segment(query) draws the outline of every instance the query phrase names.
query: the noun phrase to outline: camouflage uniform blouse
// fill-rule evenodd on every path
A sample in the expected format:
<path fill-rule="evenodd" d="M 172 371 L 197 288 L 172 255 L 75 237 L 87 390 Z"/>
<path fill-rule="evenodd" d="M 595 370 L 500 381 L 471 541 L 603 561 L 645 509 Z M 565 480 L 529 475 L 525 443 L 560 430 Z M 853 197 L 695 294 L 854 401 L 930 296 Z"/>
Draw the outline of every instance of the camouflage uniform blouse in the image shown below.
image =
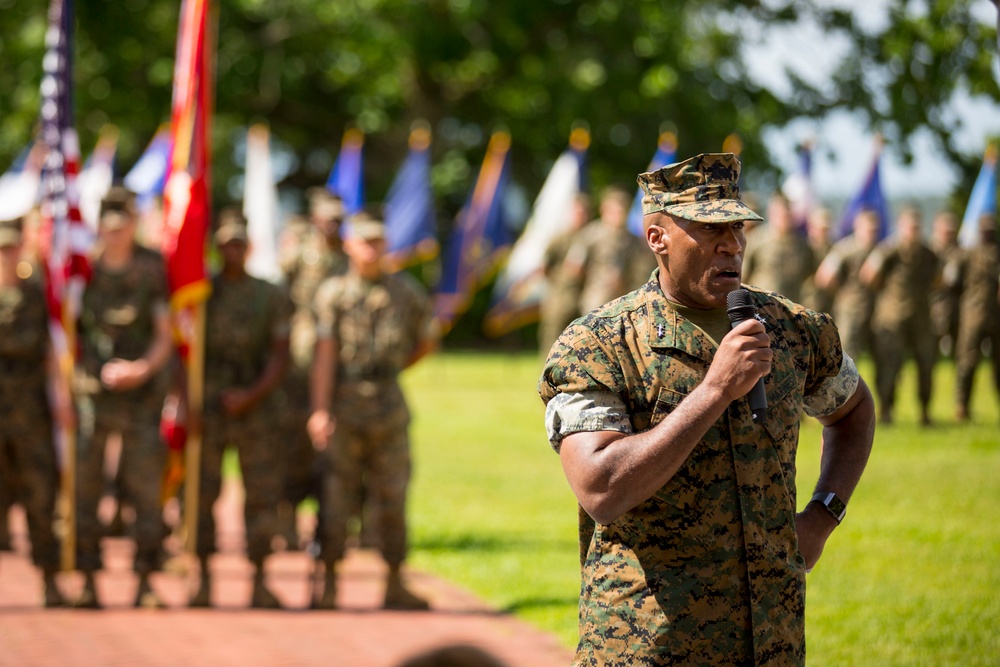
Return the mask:
<path fill-rule="evenodd" d="M 834 412 L 853 394 L 859 379 L 852 360 L 841 351 L 837 330 L 828 316 L 809 311 L 772 293 L 751 289 L 752 298 L 769 334 L 774 357 L 766 385 L 769 407 L 764 425 L 754 425 L 746 397 L 733 402 L 697 445 L 679 471 L 656 494 L 609 525 L 596 525 L 581 511 L 581 552 L 583 561 L 577 665 L 786 665 L 804 663 L 804 562 L 798 550 L 794 519 L 796 511 L 795 461 L 801 411 L 818 417 Z M 636 434 L 660 423 L 704 378 L 717 347 L 705 334 L 671 308 L 661 292 L 656 271 L 645 286 L 572 323 L 550 353 L 538 389 L 547 406 L 546 422 L 552 446 L 558 451 L 563 437 L 574 432 L 605 430 Z"/>
<path fill-rule="evenodd" d="M 383 275 L 376 281 L 365 280 L 353 272 L 345 275 L 332 277 L 322 283 L 316 295 L 317 333 L 318 338 L 333 338 L 337 348 L 337 363 L 335 374 L 334 412 L 341 423 L 366 425 L 373 419 L 386 419 L 397 414 L 401 423 L 409 422 L 402 392 L 398 384 L 398 375 L 407 365 L 420 342 L 431 335 L 431 303 L 424 289 L 406 273 Z"/>

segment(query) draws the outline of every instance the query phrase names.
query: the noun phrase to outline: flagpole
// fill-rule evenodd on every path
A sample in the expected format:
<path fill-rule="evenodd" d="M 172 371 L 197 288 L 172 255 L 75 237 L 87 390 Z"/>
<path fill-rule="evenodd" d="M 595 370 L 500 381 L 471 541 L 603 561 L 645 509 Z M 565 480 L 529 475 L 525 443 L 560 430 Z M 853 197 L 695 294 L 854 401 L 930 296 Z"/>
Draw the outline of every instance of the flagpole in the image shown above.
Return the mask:
<path fill-rule="evenodd" d="M 61 545 L 61 569 L 65 572 L 73 572 L 76 567 L 76 475 L 77 441 L 75 429 L 71 426 L 59 425 L 64 443 L 64 459 L 60 481 L 63 508 L 65 512 Z M 62 325 L 66 343 L 65 349 L 60 352 L 57 362 L 58 369 L 69 388 L 74 370 L 74 351 L 76 347 L 75 324 L 68 299 L 63 302 L 62 315 Z"/>
<path fill-rule="evenodd" d="M 193 306 L 193 336 L 187 361 L 187 383 L 189 426 L 187 441 L 185 447 L 185 507 L 184 512 L 185 544 L 187 552 L 197 554 L 201 454 L 202 450 L 202 426 L 204 379 L 204 349 L 205 305 L 203 301 Z"/>

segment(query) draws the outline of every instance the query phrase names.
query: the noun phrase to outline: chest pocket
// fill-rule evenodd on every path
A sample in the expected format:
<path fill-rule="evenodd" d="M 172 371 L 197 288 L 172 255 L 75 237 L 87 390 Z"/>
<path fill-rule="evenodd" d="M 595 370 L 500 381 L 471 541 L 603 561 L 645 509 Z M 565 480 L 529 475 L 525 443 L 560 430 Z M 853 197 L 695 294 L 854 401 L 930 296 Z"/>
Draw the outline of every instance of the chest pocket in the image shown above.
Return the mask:
<path fill-rule="evenodd" d="M 795 455 L 802 412 L 801 392 L 794 391 L 798 384 L 798 376 L 793 372 L 787 371 L 782 374 L 774 376 L 773 390 L 769 385 L 767 389 L 768 407 L 764 425 L 764 429 L 771 438 L 787 485 L 794 488 L 796 469 Z"/>

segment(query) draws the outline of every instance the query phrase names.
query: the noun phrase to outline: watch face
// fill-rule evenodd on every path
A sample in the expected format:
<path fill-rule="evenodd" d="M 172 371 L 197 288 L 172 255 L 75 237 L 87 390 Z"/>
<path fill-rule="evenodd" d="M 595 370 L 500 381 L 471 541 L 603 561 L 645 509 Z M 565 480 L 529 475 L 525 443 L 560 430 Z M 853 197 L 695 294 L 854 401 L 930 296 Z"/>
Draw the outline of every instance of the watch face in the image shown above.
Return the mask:
<path fill-rule="evenodd" d="M 840 498 L 834 494 L 830 494 L 830 496 L 825 504 L 830 511 L 840 522 L 846 513 L 846 506 Z"/>

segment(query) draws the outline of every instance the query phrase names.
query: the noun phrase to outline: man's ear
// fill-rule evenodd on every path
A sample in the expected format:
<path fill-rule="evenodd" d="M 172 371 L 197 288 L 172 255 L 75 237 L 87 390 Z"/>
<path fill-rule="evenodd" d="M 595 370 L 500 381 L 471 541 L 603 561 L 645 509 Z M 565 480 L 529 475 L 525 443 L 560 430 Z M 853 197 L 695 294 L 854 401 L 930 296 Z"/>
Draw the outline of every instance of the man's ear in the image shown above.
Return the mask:
<path fill-rule="evenodd" d="M 669 235 L 666 229 L 660 225 L 652 222 L 646 225 L 645 234 L 648 246 L 658 256 L 666 257 L 669 244 Z"/>

